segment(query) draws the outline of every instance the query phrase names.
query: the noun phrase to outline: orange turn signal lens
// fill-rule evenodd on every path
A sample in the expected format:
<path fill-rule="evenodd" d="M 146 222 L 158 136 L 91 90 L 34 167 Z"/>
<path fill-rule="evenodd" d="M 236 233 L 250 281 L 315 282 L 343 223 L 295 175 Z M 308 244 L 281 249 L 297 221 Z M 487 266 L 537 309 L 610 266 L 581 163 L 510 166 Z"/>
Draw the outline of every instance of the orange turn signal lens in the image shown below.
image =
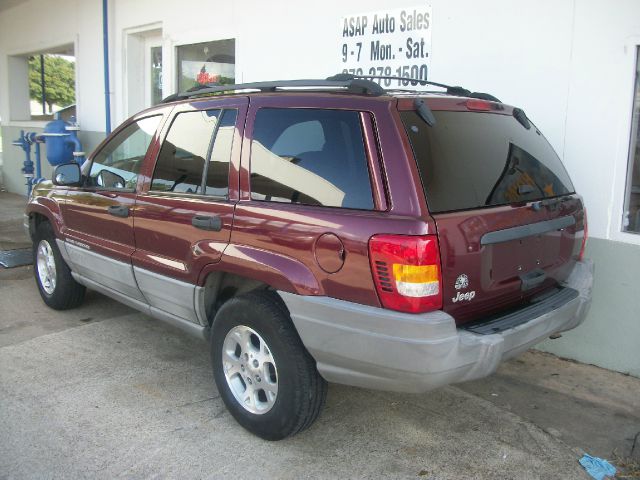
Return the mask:
<path fill-rule="evenodd" d="M 397 282 L 412 283 L 420 283 L 439 282 L 439 269 L 437 265 L 409 265 L 397 264 L 393 263 L 393 272 L 394 278 Z"/>

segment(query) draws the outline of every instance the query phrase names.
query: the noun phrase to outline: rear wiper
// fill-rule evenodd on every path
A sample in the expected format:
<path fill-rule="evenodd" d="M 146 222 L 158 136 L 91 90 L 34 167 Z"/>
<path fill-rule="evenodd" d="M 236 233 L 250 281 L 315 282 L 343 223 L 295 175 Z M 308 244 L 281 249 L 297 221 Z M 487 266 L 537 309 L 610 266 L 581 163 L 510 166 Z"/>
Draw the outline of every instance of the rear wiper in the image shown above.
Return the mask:
<path fill-rule="evenodd" d="M 517 121 L 525 128 L 528 130 L 531 128 L 531 124 L 523 110 L 519 108 L 514 108 L 512 114 Z"/>

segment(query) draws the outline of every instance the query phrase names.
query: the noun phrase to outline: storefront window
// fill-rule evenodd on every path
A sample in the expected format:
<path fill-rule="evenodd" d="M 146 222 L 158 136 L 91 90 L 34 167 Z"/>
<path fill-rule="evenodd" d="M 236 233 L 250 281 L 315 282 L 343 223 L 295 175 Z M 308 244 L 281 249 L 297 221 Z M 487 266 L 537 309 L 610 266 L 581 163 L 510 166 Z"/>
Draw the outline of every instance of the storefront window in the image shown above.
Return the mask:
<path fill-rule="evenodd" d="M 195 86 L 214 83 L 223 84 L 235 84 L 235 39 L 228 39 L 188 45 L 177 46 L 178 91 L 183 92 Z"/>
<path fill-rule="evenodd" d="M 631 133 L 628 166 L 628 172 L 623 227 L 624 231 L 635 233 L 640 233 L 640 130 L 639 126 L 640 114 L 640 46 L 636 53 L 636 66 L 635 87 Z"/>

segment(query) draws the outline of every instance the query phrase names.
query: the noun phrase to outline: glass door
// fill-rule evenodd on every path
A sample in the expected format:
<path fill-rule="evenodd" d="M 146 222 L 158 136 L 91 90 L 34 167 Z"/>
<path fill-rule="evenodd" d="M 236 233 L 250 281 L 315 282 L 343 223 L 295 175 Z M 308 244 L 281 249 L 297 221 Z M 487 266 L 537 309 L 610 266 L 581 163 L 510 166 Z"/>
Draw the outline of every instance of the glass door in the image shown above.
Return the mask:
<path fill-rule="evenodd" d="M 163 64 L 163 54 L 160 36 L 154 36 L 145 38 L 145 106 L 148 107 L 156 105 L 164 98 L 163 91 L 163 76 L 162 72 Z"/>

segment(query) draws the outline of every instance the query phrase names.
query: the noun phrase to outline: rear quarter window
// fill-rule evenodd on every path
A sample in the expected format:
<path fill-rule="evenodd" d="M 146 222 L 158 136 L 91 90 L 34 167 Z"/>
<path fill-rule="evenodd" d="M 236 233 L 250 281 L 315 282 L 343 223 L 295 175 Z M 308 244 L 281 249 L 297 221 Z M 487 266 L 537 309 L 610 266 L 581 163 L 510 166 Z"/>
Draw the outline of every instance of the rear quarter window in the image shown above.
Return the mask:
<path fill-rule="evenodd" d="M 354 111 L 286 108 L 263 108 L 256 113 L 251 151 L 251 198 L 256 200 L 359 209 L 373 209 L 372 191 L 359 114 Z"/>
<path fill-rule="evenodd" d="M 532 124 L 528 130 L 512 116 L 507 115 L 472 112 L 435 111 L 436 124 L 430 128 L 414 111 L 400 113 L 420 171 L 429 209 L 433 213 L 470 209 L 532 201 L 573 193 L 574 187 L 558 156 L 539 130 Z"/>

